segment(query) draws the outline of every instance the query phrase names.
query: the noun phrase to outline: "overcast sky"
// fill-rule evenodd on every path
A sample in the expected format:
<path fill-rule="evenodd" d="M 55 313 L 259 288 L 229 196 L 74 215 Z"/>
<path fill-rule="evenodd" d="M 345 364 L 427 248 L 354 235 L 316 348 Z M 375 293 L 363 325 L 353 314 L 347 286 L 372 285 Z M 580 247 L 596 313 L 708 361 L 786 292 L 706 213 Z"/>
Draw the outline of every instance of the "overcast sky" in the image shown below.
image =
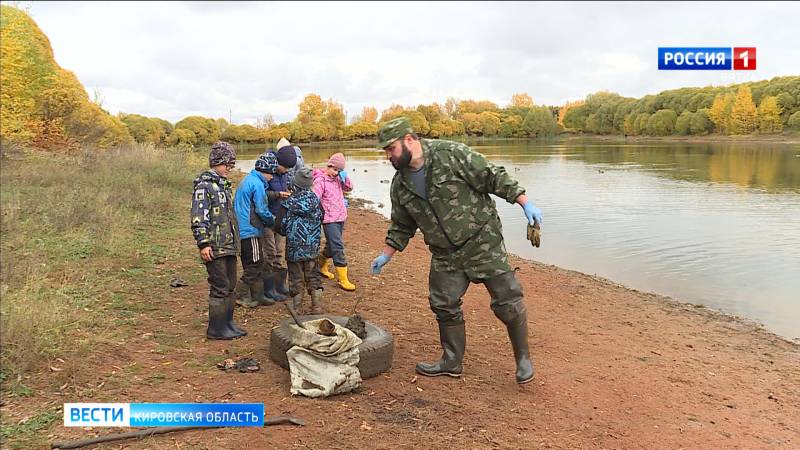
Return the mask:
<path fill-rule="evenodd" d="M 558 105 L 604 89 L 634 98 L 672 88 L 724 84 L 800 74 L 800 3 L 482 3 L 478 2 L 404 3 L 299 3 L 21 2 L 51 41 L 58 64 L 76 74 L 91 95 L 96 87 L 102 94 L 105 109 L 165 118 L 173 123 L 188 115 L 228 118 L 230 109 L 234 124 L 255 123 L 256 117 L 271 113 L 279 123 L 295 117 L 298 102 L 309 92 L 340 101 L 351 118 L 365 106 L 376 106 L 379 111 L 395 102 L 406 106 L 445 101 L 446 97 L 486 99 L 505 106 L 513 93 L 528 92 L 537 104 Z M 658 46 L 757 46 L 757 71 L 657 71 Z"/>

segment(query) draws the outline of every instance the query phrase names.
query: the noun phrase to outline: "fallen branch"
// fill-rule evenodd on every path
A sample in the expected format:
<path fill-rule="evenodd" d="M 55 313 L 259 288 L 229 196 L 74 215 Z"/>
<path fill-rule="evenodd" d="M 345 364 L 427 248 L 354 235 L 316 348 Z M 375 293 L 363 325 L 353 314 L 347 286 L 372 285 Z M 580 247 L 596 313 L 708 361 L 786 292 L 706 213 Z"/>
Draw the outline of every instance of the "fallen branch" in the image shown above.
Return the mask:
<path fill-rule="evenodd" d="M 173 427 L 146 429 L 137 431 L 107 435 L 80 441 L 66 441 L 60 442 L 56 441 L 51 444 L 51 449 L 74 449 L 100 443 L 135 438 L 144 438 L 159 434 L 197 429 L 201 429 L 224 428 L 222 427 L 185 426 L 181 427 Z M 264 420 L 264 426 L 287 424 L 291 424 L 300 426 L 304 426 L 305 422 L 301 419 L 287 416 L 279 416 Z"/>

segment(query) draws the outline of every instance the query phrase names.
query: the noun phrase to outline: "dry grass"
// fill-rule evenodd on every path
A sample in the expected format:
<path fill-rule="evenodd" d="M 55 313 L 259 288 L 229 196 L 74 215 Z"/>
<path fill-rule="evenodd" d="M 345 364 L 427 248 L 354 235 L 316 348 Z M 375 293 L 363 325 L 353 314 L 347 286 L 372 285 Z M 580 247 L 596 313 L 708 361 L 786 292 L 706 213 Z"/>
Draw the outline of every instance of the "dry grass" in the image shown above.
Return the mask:
<path fill-rule="evenodd" d="M 142 146 L 135 146 L 106 152 L 88 151 L 73 155 L 59 155 L 30 151 L 3 152 L 0 176 L 0 205 L 2 212 L 0 275 L 0 335 L 2 347 L 0 380 L 7 395 L 27 395 L 24 380 L 27 374 L 55 365 L 67 367 L 53 378 L 56 383 L 75 376 L 80 364 L 62 363 L 91 351 L 94 346 L 112 338 L 133 308 L 142 308 L 141 303 L 129 301 L 130 296 L 140 295 L 148 289 L 147 271 L 160 264 L 167 256 L 166 246 L 188 234 L 191 181 L 202 168 L 204 156 Z M 134 292 L 125 289 L 136 285 Z"/>

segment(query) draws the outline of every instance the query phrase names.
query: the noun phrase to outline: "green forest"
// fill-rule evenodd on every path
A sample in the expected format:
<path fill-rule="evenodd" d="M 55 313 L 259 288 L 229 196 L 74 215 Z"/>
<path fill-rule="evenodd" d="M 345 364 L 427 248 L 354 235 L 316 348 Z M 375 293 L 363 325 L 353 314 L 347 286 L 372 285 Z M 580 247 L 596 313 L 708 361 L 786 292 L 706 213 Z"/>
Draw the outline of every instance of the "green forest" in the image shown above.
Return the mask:
<path fill-rule="evenodd" d="M 505 107 L 486 100 L 447 98 L 444 102 L 413 106 L 392 105 L 380 113 L 375 107 L 366 107 L 348 121 L 342 103 L 310 92 L 298 105 L 298 113 L 293 120 L 277 124 L 268 111 L 253 124 L 233 124 L 221 118 L 188 116 L 175 123 L 134 113 L 109 114 L 99 102 L 92 100 L 74 74 L 62 68 L 55 62 L 49 40 L 29 16 L 17 8 L 3 6 L 0 11 L 2 83 L 2 139 L 41 148 L 67 148 L 83 145 L 107 148 L 133 142 L 182 147 L 205 146 L 219 139 L 237 143 L 271 143 L 285 136 L 295 142 L 335 141 L 374 138 L 381 123 L 400 116 L 407 116 L 417 134 L 426 137 L 476 136 L 510 138 L 530 138 L 577 134 L 641 136 L 700 135 L 775 135 L 800 130 L 800 76 L 777 77 L 768 80 L 725 86 L 692 87 L 666 91 L 636 99 L 609 92 L 590 93 L 585 99 L 558 106 L 536 104 L 528 93 L 514 94 Z"/>

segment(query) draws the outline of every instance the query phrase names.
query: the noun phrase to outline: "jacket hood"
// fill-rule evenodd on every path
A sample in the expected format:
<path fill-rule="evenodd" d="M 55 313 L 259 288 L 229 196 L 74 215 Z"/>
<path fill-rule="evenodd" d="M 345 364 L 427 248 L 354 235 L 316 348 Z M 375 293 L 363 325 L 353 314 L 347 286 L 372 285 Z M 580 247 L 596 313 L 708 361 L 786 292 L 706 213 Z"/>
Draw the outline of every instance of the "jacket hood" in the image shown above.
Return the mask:
<path fill-rule="evenodd" d="M 203 172 L 194 180 L 194 184 L 196 185 L 203 182 L 211 182 L 220 184 L 229 180 L 222 177 L 218 174 L 212 170 L 208 169 Z"/>
<path fill-rule="evenodd" d="M 313 169 L 313 173 L 312 175 L 314 179 L 321 178 L 333 178 L 327 176 L 326 169 L 320 168 L 315 168 L 317 169 Z"/>

